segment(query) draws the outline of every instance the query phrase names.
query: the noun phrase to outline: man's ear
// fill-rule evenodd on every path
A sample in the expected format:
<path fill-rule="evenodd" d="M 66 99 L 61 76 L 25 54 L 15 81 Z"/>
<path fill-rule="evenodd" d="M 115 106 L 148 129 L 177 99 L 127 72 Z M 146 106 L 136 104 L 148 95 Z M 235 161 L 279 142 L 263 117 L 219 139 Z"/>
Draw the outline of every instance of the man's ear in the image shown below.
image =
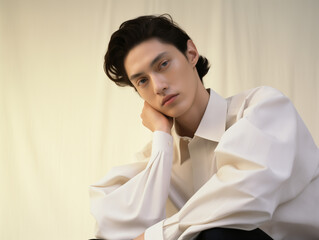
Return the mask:
<path fill-rule="evenodd" d="M 194 66 L 192 67 L 195 67 L 199 58 L 199 54 L 197 50 L 195 45 L 191 39 L 190 38 L 187 42 L 187 49 L 186 53 L 188 61 Z"/>

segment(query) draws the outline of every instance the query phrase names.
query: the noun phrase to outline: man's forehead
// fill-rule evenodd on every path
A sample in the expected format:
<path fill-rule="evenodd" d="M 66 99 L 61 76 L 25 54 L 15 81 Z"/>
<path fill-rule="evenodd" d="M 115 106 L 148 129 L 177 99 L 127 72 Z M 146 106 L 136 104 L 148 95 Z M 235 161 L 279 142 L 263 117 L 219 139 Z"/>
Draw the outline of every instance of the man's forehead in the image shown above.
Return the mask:
<path fill-rule="evenodd" d="M 139 68 L 144 68 L 152 66 L 155 63 L 162 58 L 174 52 L 174 46 L 170 44 L 163 43 L 155 39 L 145 41 L 136 46 L 132 49 L 129 52 L 126 57 L 124 61 L 124 65 L 125 69 L 126 70 L 128 75 L 131 74 L 136 74 L 133 72 L 137 71 L 138 72 L 142 70 L 144 70 Z"/>
<path fill-rule="evenodd" d="M 134 55 L 140 53 L 147 55 L 149 55 L 151 59 L 153 54 L 153 58 L 155 58 L 159 53 L 163 52 L 167 52 L 175 48 L 175 46 L 171 44 L 162 42 L 155 38 L 151 38 L 153 39 L 146 40 L 133 47 L 128 53 L 126 58 L 131 55 Z"/>

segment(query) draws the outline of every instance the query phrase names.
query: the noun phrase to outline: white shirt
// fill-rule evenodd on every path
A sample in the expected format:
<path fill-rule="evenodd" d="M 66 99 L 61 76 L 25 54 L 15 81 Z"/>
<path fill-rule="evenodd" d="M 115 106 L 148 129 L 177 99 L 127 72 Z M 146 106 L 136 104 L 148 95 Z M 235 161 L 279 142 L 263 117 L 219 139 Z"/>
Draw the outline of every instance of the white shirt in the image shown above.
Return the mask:
<path fill-rule="evenodd" d="M 119 239 L 124 240 L 133 239 L 145 231 L 145 240 L 181 240 L 192 239 L 201 231 L 215 227 L 237 228 L 247 230 L 259 228 L 275 239 L 319 239 L 319 209 L 317 205 L 319 198 L 319 151 L 306 127 L 290 101 L 278 91 L 269 87 L 261 87 L 224 99 L 210 89 L 210 99 L 203 117 L 193 139 L 160 132 L 154 132 L 153 140 L 138 157 L 139 162 L 114 168 L 105 178 L 90 187 L 91 211 L 97 222 L 96 237 L 113 240 Z M 165 215 L 165 207 L 168 197 L 178 209 L 177 213 L 170 217 Z"/>

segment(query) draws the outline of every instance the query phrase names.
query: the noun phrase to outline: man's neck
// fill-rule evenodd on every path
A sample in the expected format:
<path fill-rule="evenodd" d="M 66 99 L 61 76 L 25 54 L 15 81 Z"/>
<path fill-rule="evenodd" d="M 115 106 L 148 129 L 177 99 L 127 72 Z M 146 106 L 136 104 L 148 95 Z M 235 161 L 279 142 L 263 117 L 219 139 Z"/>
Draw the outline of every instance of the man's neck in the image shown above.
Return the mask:
<path fill-rule="evenodd" d="M 205 112 L 209 99 L 209 94 L 205 87 L 201 84 L 198 88 L 193 106 L 186 113 L 179 117 L 175 119 L 175 128 L 178 135 L 183 136 L 193 137 L 198 127 Z"/>

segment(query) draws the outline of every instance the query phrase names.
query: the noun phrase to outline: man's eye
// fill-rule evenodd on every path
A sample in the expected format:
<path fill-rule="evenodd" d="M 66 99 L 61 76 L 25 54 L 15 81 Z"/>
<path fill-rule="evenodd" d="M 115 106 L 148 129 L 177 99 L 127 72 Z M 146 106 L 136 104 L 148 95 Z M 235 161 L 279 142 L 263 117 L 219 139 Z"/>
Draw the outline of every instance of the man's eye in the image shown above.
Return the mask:
<path fill-rule="evenodd" d="M 167 61 L 163 61 L 160 65 L 160 67 L 161 69 L 167 67 L 169 62 L 166 60 Z"/>
<path fill-rule="evenodd" d="M 147 81 L 147 79 L 145 78 L 143 78 L 138 81 L 138 86 L 144 85 Z"/>

